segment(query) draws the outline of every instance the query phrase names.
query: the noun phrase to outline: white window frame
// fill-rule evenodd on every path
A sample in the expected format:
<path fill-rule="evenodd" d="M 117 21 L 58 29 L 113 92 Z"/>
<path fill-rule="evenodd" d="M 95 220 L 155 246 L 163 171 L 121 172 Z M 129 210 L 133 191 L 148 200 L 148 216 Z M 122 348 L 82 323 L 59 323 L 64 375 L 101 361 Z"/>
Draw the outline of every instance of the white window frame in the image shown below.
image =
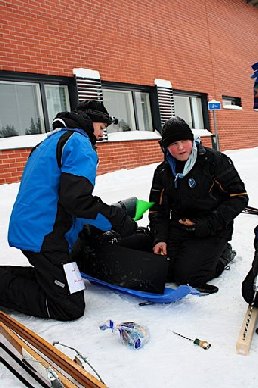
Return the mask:
<path fill-rule="evenodd" d="M 223 95 L 222 96 L 222 103 L 223 109 L 236 110 L 242 110 L 242 102 L 240 97 L 227 96 Z"/>
<path fill-rule="evenodd" d="M 203 103 L 202 96 L 197 94 L 193 94 L 184 92 L 174 92 L 174 100 L 175 114 L 180 117 L 183 118 L 192 129 L 205 129 L 205 120 L 203 112 Z M 188 100 L 187 111 L 185 115 L 181 113 L 177 109 L 177 98 L 184 98 L 187 103 L 187 98 Z M 197 104 L 193 104 L 195 100 L 196 98 L 196 101 L 200 101 L 200 107 L 197 106 Z M 204 123 L 200 126 L 196 126 L 196 121 Z M 201 113 L 201 118 L 199 114 L 198 115 L 199 112 Z M 200 112 L 200 108 L 201 108 L 201 112 Z"/>
<path fill-rule="evenodd" d="M 68 85 L 50 83 L 44 82 L 43 86 L 46 96 L 46 91 L 45 87 L 55 88 L 60 87 L 58 88 L 63 88 L 65 93 L 65 103 L 67 107 L 67 111 L 71 110 L 69 98 L 69 94 Z M 52 129 L 52 124 L 50 121 L 50 132 Z M 49 118 L 49 114 L 47 111 L 48 115 L 48 120 Z M 46 99 L 46 105 L 47 103 L 47 97 Z M 47 105 L 46 108 L 48 108 Z M 57 113 L 59 113 L 58 111 Z"/>

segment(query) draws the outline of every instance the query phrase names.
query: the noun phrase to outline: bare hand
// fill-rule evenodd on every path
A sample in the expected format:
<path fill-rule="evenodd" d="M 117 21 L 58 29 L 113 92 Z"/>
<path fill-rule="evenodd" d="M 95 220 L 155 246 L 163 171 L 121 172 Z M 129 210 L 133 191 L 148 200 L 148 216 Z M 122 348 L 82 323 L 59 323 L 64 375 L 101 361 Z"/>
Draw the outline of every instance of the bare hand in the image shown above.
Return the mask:
<path fill-rule="evenodd" d="M 179 223 L 185 226 L 191 226 L 195 225 L 195 223 L 189 219 L 181 219 L 180 218 Z"/>
<path fill-rule="evenodd" d="M 160 242 L 158 243 L 154 246 L 153 251 L 156 254 L 167 255 L 167 244 L 164 242 Z"/>

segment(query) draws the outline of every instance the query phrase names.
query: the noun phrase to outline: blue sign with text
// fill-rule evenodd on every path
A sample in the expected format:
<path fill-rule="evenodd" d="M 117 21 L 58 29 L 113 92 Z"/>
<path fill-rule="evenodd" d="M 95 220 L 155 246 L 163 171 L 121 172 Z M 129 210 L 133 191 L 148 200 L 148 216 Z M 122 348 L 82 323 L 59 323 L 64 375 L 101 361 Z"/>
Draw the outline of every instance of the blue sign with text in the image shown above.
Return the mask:
<path fill-rule="evenodd" d="M 208 110 L 219 110 L 221 109 L 221 105 L 220 101 L 219 101 L 212 100 L 208 102 Z"/>

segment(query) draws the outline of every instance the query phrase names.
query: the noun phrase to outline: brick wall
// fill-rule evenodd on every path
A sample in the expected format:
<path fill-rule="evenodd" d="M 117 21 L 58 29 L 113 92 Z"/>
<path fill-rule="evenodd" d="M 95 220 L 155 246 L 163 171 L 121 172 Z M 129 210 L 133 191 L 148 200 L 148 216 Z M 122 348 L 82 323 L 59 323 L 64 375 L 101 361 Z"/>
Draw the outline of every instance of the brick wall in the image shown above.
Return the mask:
<path fill-rule="evenodd" d="M 97 153 L 98 151 L 99 160 L 98 175 L 124 168 L 129 169 L 139 166 L 162 161 L 163 155 L 159 146 L 157 140 L 142 140 L 140 141 L 112 142 L 102 143 L 98 144 Z M 21 148 L 23 149 L 7 150 L 0 150 L 0 167 L 1 171 L 0 178 L 0 184 L 19 182 L 26 162 L 31 149 L 29 148 Z"/>
<path fill-rule="evenodd" d="M 103 79 L 111 81 L 152 85 L 154 78 L 163 78 L 171 80 L 174 86 L 179 89 L 203 91 L 211 94 L 214 98 L 218 98 L 222 92 L 230 91 L 237 94 L 244 88 L 246 93 L 253 83 L 249 78 L 251 72 L 250 65 L 258 60 L 254 50 L 256 46 L 258 9 L 246 4 L 245 0 L 215 0 L 211 2 L 200 0 L 182 0 L 178 1 L 164 0 L 137 1 L 129 2 L 125 0 L 90 0 L 79 2 L 72 0 L 45 0 L 40 3 L 34 0 L 2 0 L 0 5 L 2 28 L 0 52 L 0 69 L 5 70 L 70 76 L 74 67 L 92 68 L 100 71 Z M 248 99 L 250 105 L 251 95 Z"/>
<path fill-rule="evenodd" d="M 8 150 L 0 150 L 0 167 L 1 171 L 0 178 L 0 184 L 18 182 L 20 179 L 26 162 L 31 149 L 25 148 L 20 149 Z"/>
<path fill-rule="evenodd" d="M 134 168 L 138 166 L 152 164 L 150 163 L 158 162 L 162 161 L 163 155 L 160 147 L 157 140 L 142 140 L 140 141 L 113 142 L 109 142 L 103 143 L 98 145 L 97 151 L 99 156 L 100 161 L 98 170 L 98 174 L 101 174 L 125 168 Z"/>
<path fill-rule="evenodd" d="M 209 99 L 221 100 L 223 95 L 241 97 L 243 109 L 239 111 L 231 111 L 224 109 L 217 113 L 221 150 L 258 146 L 258 113 L 253 111 L 253 82 L 250 78 L 252 64 L 257 61 L 258 9 L 247 4 L 245 0 L 215 0 L 211 1 L 197 0 L 182 0 L 178 1 L 164 0 L 135 1 L 121 0 L 87 0 L 80 2 L 73 0 L 45 0 L 41 2 L 33 0 L 1 0 L 0 5 L 1 21 L 0 70 L 67 76 L 72 76 L 72 69 L 81 67 L 94 69 L 99 71 L 103 80 L 153 86 L 155 77 L 170 80 L 176 89 L 206 93 Z M 120 159 L 118 147 L 128 147 L 119 142 L 115 148 Z M 213 119 L 209 113 L 210 126 L 213 130 Z M 135 162 L 136 157 L 133 152 L 129 159 Z"/>

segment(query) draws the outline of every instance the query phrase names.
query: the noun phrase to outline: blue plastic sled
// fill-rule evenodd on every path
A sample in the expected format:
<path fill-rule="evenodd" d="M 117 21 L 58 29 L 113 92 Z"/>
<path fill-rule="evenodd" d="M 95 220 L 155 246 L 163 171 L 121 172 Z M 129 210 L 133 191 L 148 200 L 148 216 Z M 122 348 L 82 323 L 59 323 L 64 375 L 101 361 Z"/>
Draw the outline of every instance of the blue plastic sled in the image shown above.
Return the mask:
<path fill-rule="evenodd" d="M 162 294 L 157 294 L 134 290 L 107 283 L 107 282 L 94 278 L 82 272 L 81 274 L 83 278 L 89 280 L 91 283 L 103 286 L 115 291 L 133 296 L 138 298 L 143 299 L 148 302 L 157 303 L 172 303 L 177 301 L 181 299 L 190 294 L 195 295 L 202 295 L 199 291 L 192 287 L 187 285 L 181 285 L 175 289 L 169 288 L 165 288 L 164 293 Z"/>

